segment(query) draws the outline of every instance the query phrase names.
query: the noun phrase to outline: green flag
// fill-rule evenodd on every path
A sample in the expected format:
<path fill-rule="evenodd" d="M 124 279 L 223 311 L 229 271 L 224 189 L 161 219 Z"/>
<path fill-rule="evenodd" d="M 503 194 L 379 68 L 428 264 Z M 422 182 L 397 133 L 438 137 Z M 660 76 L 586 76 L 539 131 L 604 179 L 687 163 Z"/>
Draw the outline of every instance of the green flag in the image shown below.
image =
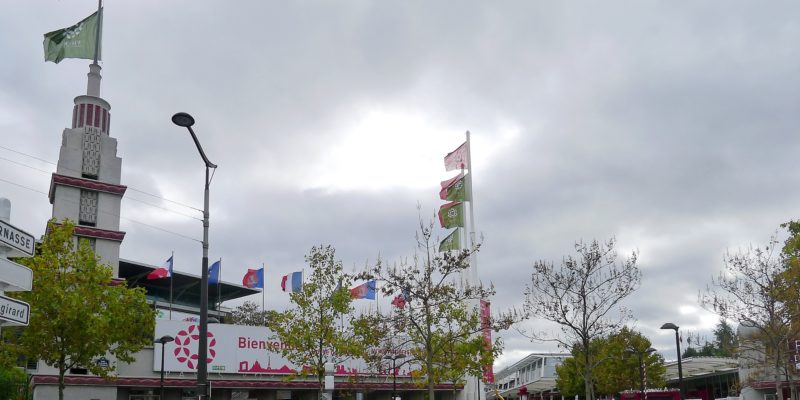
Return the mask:
<path fill-rule="evenodd" d="M 441 226 L 445 228 L 464 227 L 464 218 L 463 214 L 464 208 L 462 203 L 458 202 L 451 202 L 441 206 L 438 214 Z"/>
<path fill-rule="evenodd" d="M 440 182 L 441 188 L 439 195 L 442 200 L 459 201 L 467 201 L 466 188 L 467 181 L 464 174 L 459 174 L 453 178 Z"/>
<path fill-rule="evenodd" d="M 460 250 L 461 246 L 460 235 L 460 230 L 456 229 L 449 235 L 443 240 L 441 242 L 439 246 L 439 252 L 458 250 Z"/>
<path fill-rule="evenodd" d="M 44 34 L 44 45 L 45 61 L 51 61 L 58 63 L 65 58 L 94 59 L 95 47 L 97 45 L 98 11 L 73 26 Z"/>

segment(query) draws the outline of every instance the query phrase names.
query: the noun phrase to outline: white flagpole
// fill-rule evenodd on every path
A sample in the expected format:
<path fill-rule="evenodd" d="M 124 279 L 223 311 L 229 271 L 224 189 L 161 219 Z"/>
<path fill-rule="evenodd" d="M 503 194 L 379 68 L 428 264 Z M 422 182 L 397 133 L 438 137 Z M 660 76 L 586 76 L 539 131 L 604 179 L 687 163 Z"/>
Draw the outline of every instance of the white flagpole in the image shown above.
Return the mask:
<path fill-rule="evenodd" d="M 95 32 L 96 36 L 95 41 L 94 58 L 93 63 L 97 64 L 99 57 L 99 50 L 101 46 L 101 35 L 103 18 L 102 7 L 102 0 L 98 0 L 97 22 L 95 28 Z"/>
<path fill-rule="evenodd" d="M 466 133 L 467 153 L 467 164 L 469 171 L 467 181 L 467 190 L 470 213 L 469 221 L 470 229 L 470 248 L 474 248 L 476 244 L 476 239 L 474 213 L 474 206 L 473 208 L 474 201 L 472 180 L 473 174 L 473 168 L 471 160 L 471 152 L 470 133 L 467 129 Z M 478 281 L 477 266 L 477 256 L 474 252 L 471 257 L 469 280 L 471 285 L 477 285 Z"/>
<path fill-rule="evenodd" d="M 172 251 L 170 259 L 171 261 L 170 269 L 169 274 L 170 272 L 170 294 L 169 315 L 169 320 L 172 320 L 172 311 L 173 295 L 173 291 L 174 269 L 174 251 Z"/>
<path fill-rule="evenodd" d="M 262 262 L 262 311 L 265 311 L 265 279 L 266 272 L 265 269 L 265 264 Z"/>
<path fill-rule="evenodd" d="M 217 307 L 217 311 L 219 314 L 221 303 L 221 288 L 222 266 L 222 259 L 220 256 L 219 263 L 219 267 L 217 279 L 217 288 L 218 294 Z"/>

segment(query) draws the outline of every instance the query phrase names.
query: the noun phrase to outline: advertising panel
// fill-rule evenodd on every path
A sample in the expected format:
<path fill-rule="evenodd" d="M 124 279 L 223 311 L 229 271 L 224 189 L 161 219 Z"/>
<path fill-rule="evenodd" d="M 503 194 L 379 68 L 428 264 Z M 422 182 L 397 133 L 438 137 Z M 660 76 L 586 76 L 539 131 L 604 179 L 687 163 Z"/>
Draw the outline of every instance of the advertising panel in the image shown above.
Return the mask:
<path fill-rule="evenodd" d="M 217 373 L 287 375 L 297 372 L 302 366 L 293 365 L 281 355 L 280 349 L 286 348 L 286 344 L 274 338 L 274 334 L 265 327 L 259 327 L 224 324 L 208 324 L 208 373 Z M 198 360 L 199 325 L 194 321 L 161 320 L 156 321 L 155 337 L 159 338 L 165 335 L 173 336 L 175 340 L 164 345 L 164 370 L 172 372 L 196 372 Z M 375 374 L 391 376 L 390 367 L 382 371 L 376 371 L 363 360 L 357 359 L 347 361 L 335 366 L 335 375 Z M 158 344 L 154 347 L 153 371 L 160 371 L 162 345 Z M 410 374 L 410 366 L 398 366 L 397 376 L 406 376 Z"/>

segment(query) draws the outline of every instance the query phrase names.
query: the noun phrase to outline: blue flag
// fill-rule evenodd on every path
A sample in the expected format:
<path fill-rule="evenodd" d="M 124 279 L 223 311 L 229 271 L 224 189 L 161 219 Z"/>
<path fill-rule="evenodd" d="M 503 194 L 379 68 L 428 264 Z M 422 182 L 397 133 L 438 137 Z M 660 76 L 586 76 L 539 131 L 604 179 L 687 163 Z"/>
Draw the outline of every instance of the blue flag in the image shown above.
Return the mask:
<path fill-rule="evenodd" d="M 370 281 L 350 289 L 351 294 L 351 298 L 356 299 L 363 299 L 376 300 L 376 280 L 370 280 Z"/>
<path fill-rule="evenodd" d="M 220 283 L 221 261 L 221 260 L 215 262 L 211 265 L 209 269 L 208 284 L 211 285 Z"/>

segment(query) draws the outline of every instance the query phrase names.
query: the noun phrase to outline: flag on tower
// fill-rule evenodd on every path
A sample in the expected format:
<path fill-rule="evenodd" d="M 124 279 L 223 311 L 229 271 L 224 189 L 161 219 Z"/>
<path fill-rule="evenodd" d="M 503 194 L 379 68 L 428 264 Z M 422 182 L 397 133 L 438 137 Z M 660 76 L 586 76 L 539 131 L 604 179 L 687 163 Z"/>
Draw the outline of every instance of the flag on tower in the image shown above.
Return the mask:
<path fill-rule="evenodd" d="M 469 149 L 466 142 L 465 142 L 453 151 L 447 154 L 444 158 L 444 162 L 446 170 L 447 171 L 458 169 L 468 169 L 471 167 L 467 163 L 467 158 Z"/>
<path fill-rule="evenodd" d="M 466 188 L 467 181 L 465 176 L 463 173 L 440 183 L 441 187 L 439 195 L 441 200 L 458 201 L 467 201 Z"/>
<path fill-rule="evenodd" d="M 461 250 L 461 242 L 459 230 L 458 228 L 451 233 L 443 240 L 440 243 L 438 251 L 441 252 L 457 250 Z"/>
<path fill-rule="evenodd" d="M 264 279 L 263 275 L 264 271 L 264 267 L 259 269 L 248 269 L 247 273 L 243 276 L 243 285 L 249 288 L 264 288 Z"/>
<path fill-rule="evenodd" d="M 158 279 L 172 276 L 173 264 L 173 256 L 172 256 L 166 260 L 164 264 L 160 267 L 151 272 L 147 275 L 146 279 L 150 280 L 154 279 Z"/>
<path fill-rule="evenodd" d="M 438 215 L 441 226 L 445 228 L 464 227 L 464 210 L 463 203 L 459 202 L 451 202 L 441 206 Z"/>
<path fill-rule="evenodd" d="M 95 55 L 95 47 L 100 46 L 98 29 L 100 29 L 100 24 L 98 16 L 102 11 L 92 14 L 75 25 L 44 34 L 44 42 L 43 42 L 45 57 L 45 61 L 50 61 L 58 63 L 65 58 L 90 59 L 94 59 Z"/>

